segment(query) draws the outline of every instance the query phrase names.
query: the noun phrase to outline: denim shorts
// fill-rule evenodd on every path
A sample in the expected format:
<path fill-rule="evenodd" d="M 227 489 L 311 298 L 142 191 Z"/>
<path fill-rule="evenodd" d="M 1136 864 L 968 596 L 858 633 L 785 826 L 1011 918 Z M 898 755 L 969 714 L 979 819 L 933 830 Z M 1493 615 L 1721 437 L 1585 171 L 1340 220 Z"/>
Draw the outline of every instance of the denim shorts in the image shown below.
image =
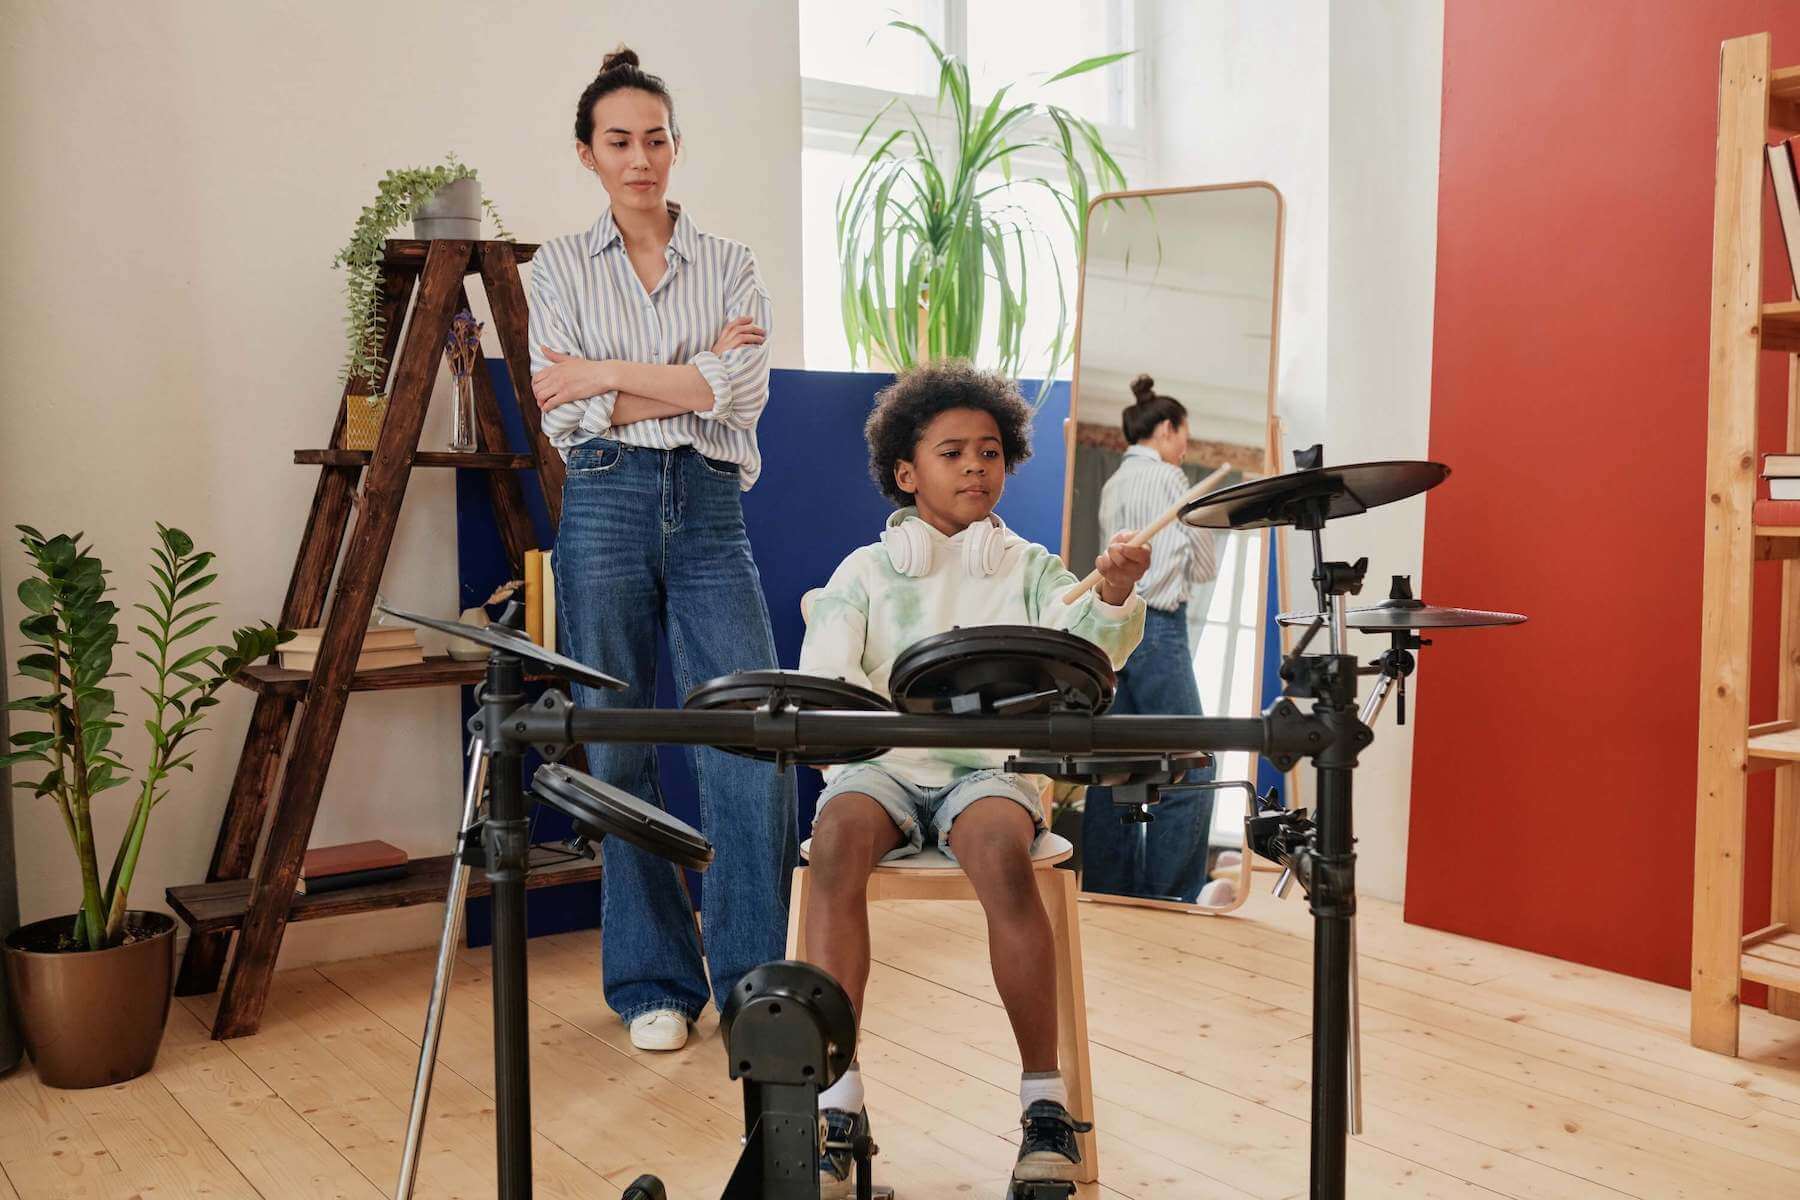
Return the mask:
<path fill-rule="evenodd" d="M 948 840 L 953 822 L 976 801 L 990 797 L 1006 798 L 1018 804 L 1031 814 L 1039 838 L 1047 829 L 1038 787 L 1032 777 L 994 769 L 978 770 L 939 788 L 920 787 L 898 777 L 873 762 L 848 766 L 829 782 L 817 802 L 819 814 L 835 796 L 847 793 L 868 794 L 889 815 L 905 839 L 899 847 L 885 855 L 883 861 L 892 861 L 921 853 L 927 828 L 932 831 L 937 848 L 955 862 Z"/>

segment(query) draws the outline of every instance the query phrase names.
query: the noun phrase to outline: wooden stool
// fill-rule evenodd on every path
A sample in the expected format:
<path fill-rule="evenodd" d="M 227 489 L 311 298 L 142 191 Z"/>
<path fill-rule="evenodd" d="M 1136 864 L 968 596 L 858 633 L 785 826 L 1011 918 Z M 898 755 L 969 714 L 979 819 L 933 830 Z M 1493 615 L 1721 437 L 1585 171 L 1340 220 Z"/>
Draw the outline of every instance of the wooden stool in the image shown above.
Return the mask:
<path fill-rule="evenodd" d="M 1040 836 L 1032 854 L 1038 891 L 1050 919 L 1054 939 L 1059 1066 L 1068 1089 L 1072 1114 L 1080 1121 L 1093 1121 L 1094 1113 L 1078 909 L 1078 879 L 1073 871 L 1054 869 L 1073 854 L 1071 842 L 1050 832 Z M 933 846 L 912 857 L 879 864 L 870 875 L 868 900 L 977 900 L 973 886 L 958 865 Z M 787 949 L 789 959 L 807 959 L 804 930 L 810 896 L 809 869 L 804 865 L 794 871 Z M 1076 1180 L 1088 1184 L 1098 1180 L 1097 1139 L 1093 1133 L 1077 1135 L 1082 1160 Z M 801 846 L 802 857 L 810 857 L 810 839 Z"/>

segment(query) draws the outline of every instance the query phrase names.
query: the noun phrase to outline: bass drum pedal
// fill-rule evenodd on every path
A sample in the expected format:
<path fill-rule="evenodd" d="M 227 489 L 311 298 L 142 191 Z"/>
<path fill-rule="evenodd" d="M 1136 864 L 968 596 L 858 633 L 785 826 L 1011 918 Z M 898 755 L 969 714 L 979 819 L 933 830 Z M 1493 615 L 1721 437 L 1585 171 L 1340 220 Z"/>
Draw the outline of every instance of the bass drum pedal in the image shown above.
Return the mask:
<path fill-rule="evenodd" d="M 1070 1182 L 1056 1181 L 1037 1181 L 1013 1180 L 1006 1194 L 1006 1200 L 1072 1200 L 1076 1193 L 1076 1185 Z"/>

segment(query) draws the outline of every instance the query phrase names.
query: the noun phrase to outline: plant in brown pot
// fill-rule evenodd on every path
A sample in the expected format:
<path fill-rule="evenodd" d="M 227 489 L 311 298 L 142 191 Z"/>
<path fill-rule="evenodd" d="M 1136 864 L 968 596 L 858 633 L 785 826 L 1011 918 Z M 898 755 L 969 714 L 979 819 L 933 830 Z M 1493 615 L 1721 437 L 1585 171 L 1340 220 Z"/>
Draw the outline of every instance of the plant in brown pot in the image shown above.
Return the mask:
<path fill-rule="evenodd" d="M 198 637 L 215 618 L 199 595 L 214 581 L 211 552 L 197 552 L 185 532 L 160 525 L 151 568 L 154 602 L 133 605 L 148 618 L 136 627 L 149 643 L 135 653 L 147 666 L 149 761 L 136 779 L 111 744 L 114 732 L 125 726 L 109 682 L 119 641 L 118 606 L 108 599 L 107 572 L 77 534 L 47 537 L 27 526 L 18 526 L 34 572 L 17 590 L 28 614 L 18 627 L 25 638 L 17 673 L 47 686 L 41 694 L 14 699 L 6 707 L 45 726 L 12 734 L 13 751 L 0 758 L 22 776 L 15 784 L 55 803 L 75 853 L 83 898 L 78 912 L 25 925 L 4 939 L 5 974 L 28 1051 L 45 1083 L 58 1087 L 93 1087 L 129 1079 L 150 1070 L 159 1047 L 171 994 L 175 922 L 164 914 L 130 909 L 128 896 L 152 812 L 165 797 L 177 770 L 193 771 L 190 739 L 201 730 L 220 686 L 293 635 L 265 624 L 236 630 L 229 645 L 212 644 Z M 136 799 L 127 827 L 103 877 L 91 810 L 102 792 L 130 786 Z"/>

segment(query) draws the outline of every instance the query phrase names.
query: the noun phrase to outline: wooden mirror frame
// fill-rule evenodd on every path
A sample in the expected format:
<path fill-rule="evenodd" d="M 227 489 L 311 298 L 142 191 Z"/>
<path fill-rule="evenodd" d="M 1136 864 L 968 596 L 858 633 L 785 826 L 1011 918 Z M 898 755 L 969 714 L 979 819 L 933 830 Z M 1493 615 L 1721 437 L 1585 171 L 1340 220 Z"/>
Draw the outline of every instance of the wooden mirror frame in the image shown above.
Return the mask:
<path fill-rule="evenodd" d="M 1088 207 L 1088 229 L 1101 205 L 1126 200 L 1260 188 L 1268 191 L 1275 201 L 1275 230 L 1270 315 L 1270 343 L 1265 420 L 1264 476 L 1279 472 L 1280 440 L 1275 405 L 1279 363 L 1279 338 L 1285 234 L 1285 198 L 1271 182 L 1257 180 L 1222 184 L 1115 191 L 1095 196 Z M 1084 312 L 1088 256 L 1085 247 L 1079 264 L 1076 315 L 1070 383 L 1069 414 L 1064 423 L 1065 461 L 1061 548 L 1066 563 L 1071 549 L 1072 506 L 1079 413 Z M 1173 901 L 1080 891 L 1080 900 L 1223 916 L 1237 909 L 1246 901 L 1252 881 L 1252 855 L 1247 844 L 1242 847 L 1242 860 L 1233 904 L 1215 908 Z M 1264 531 L 1257 573 L 1257 612 L 1267 614 L 1269 555 L 1275 555 L 1278 572 L 1282 571 L 1280 550 L 1283 539 L 1271 535 L 1279 531 Z M 1266 631 L 1255 643 L 1252 679 L 1262 680 Z M 1078 576 L 1092 564 L 1069 564 Z"/>

